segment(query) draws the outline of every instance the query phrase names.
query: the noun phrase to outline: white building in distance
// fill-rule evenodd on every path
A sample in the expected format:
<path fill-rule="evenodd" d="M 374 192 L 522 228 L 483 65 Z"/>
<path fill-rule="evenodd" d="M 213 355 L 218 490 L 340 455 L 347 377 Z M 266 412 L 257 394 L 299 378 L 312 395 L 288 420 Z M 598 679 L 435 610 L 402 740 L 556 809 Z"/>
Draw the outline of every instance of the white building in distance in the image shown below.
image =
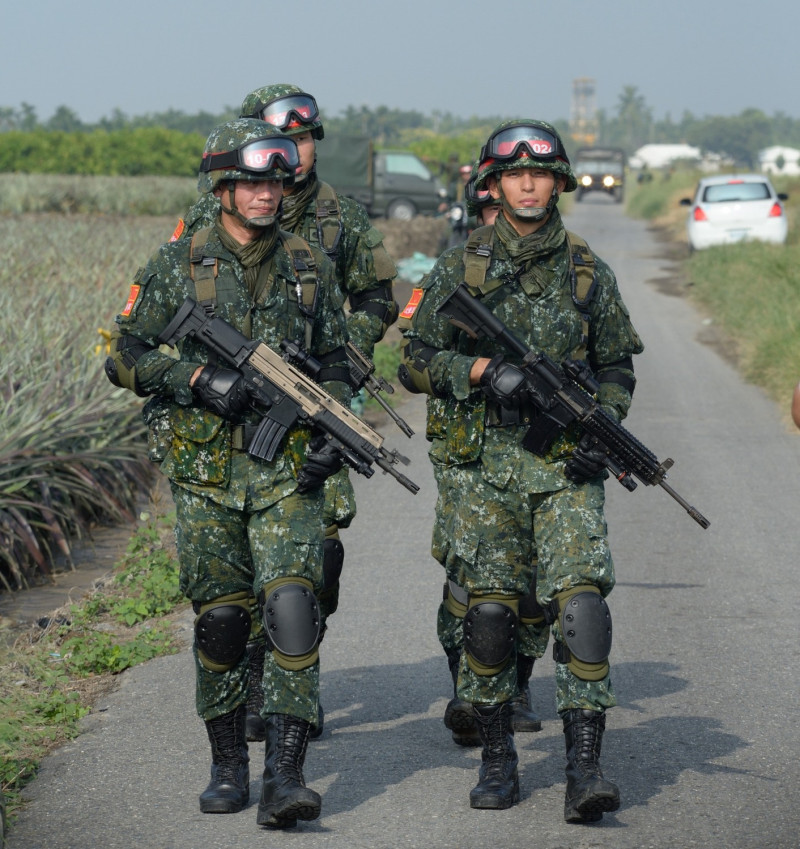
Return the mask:
<path fill-rule="evenodd" d="M 781 146 L 772 146 L 759 152 L 759 157 L 760 170 L 765 173 L 792 176 L 800 176 L 800 150 L 793 148 Z"/>

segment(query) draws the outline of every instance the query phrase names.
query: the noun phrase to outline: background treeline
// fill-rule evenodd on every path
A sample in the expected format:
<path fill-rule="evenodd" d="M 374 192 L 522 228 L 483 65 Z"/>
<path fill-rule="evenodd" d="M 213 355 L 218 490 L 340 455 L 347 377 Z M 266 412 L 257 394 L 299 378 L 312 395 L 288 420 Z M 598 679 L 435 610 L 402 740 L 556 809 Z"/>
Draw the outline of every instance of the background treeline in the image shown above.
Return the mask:
<path fill-rule="evenodd" d="M 238 108 L 229 107 L 217 114 L 205 111 L 192 115 L 176 110 L 131 117 L 119 110 L 95 123 L 84 123 L 72 109 L 61 105 L 49 119 L 41 121 L 32 105 L 23 102 L 19 108 L 0 106 L 0 170 L 31 173 L 142 174 L 190 176 L 195 172 L 204 140 L 215 125 L 237 116 Z M 598 111 L 595 144 L 621 147 L 630 155 L 645 143 L 687 143 L 724 156 L 748 168 L 756 168 L 758 151 L 773 144 L 800 147 L 800 120 L 780 112 L 770 116 L 753 107 L 735 116 L 696 116 L 686 110 L 677 120 L 668 114 L 660 120 L 634 85 L 623 88 L 613 109 Z M 434 167 L 451 161 L 470 162 L 491 130 L 503 118 L 499 116 L 461 117 L 439 112 L 427 115 L 417 111 L 349 106 L 339 115 L 322 114 L 327 134 L 354 133 L 371 136 L 379 146 L 410 148 Z M 534 116 L 550 118 L 564 136 L 569 152 L 577 146 L 571 139 L 570 121 L 552 116 Z"/>

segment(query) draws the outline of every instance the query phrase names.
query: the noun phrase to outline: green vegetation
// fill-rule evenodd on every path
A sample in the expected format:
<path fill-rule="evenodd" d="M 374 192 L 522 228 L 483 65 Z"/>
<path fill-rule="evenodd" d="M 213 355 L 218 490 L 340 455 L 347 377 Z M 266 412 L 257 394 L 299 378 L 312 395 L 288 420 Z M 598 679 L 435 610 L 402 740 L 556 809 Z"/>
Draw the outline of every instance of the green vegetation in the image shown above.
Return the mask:
<path fill-rule="evenodd" d="M 0 586 L 13 590 L 40 582 L 58 560 L 70 562 L 70 540 L 84 535 L 97 523 L 132 521 L 136 501 L 151 479 L 153 469 L 146 456 L 146 443 L 139 402 L 130 392 L 113 387 L 103 373 L 106 339 L 97 331 L 112 328 L 114 316 L 124 306 L 136 268 L 173 230 L 175 218 L 138 219 L 134 227 L 120 217 L 44 216 L 0 217 L 0 237 L 5 247 L 5 259 L 0 270 L 0 332 L 5 352 L 0 361 L 0 409 L 4 426 L 0 442 Z"/>
<path fill-rule="evenodd" d="M 59 610 L 0 652 L 0 786 L 7 799 L 10 812 L 20 805 L 19 791 L 34 777 L 41 759 L 52 749 L 79 734 L 79 720 L 89 712 L 97 696 L 113 687 L 113 675 L 131 666 L 154 657 L 176 652 L 179 646 L 172 623 L 166 617 L 183 601 L 178 586 L 178 567 L 171 541 L 171 519 L 143 513 L 123 557 L 108 580 L 82 601 Z"/>
<path fill-rule="evenodd" d="M 690 285 L 686 292 L 732 340 L 739 370 L 747 380 L 761 387 L 783 408 L 787 408 L 792 391 L 798 380 L 798 364 L 800 360 L 800 279 L 796 270 L 800 261 L 800 233 L 797 228 L 800 212 L 800 180 L 781 178 L 773 181 L 776 189 L 790 195 L 786 206 L 790 224 L 787 245 L 751 243 L 716 247 L 696 252 L 689 257 L 685 269 Z M 681 198 L 691 196 L 699 174 L 679 171 L 668 181 L 653 181 L 636 187 L 630 192 L 627 209 L 629 214 L 646 219 L 669 231 L 674 239 L 685 242 L 685 224 L 688 208 L 678 204 Z"/>

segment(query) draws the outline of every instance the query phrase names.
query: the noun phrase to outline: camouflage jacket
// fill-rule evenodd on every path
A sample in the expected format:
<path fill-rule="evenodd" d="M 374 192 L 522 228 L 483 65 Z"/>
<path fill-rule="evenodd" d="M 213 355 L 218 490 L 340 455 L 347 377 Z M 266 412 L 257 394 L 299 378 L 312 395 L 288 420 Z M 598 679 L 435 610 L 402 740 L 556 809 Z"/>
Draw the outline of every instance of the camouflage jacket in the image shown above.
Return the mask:
<path fill-rule="evenodd" d="M 516 360 L 495 341 L 485 338 L 474 340 L 435 312 L 445 299 L 465 278 L 464 247 L 456 247 L 444 253 L 401 315 L 401 329 L 412 346 L 425 346 L 430 392 L 427 437 L 432 443 L 430 455 L 433 462 L 449 465 L 481 460 L 485 476 L 499 486 L 511 485 L 512 480 L 531 493 L 556 490 L 569 485 L 563 474 L 563 461 L 570 456 L 577 440 L 577 431 L 568 427 L 542 459 L 526 451 L 520 446 L 529 423 L 495 428 L 491 409 L 479 387 L 470 386 L 469 373 L 476 359 L 503 353 L 512 364 Z M 486 273 L 484 302 L 513 333 L 534 349 L 543 351 L 557 362 L 583 351 L 581 315 L 573 301 L 569 270 L 569 250 L 566 243 L 537 262 L 549 282 L 541 292 L 530 296 L 503 244 L 495 238 L 491 262 Z M 644 349 L 620 295 L 614 275 L 608 265 L 595 255 L 597 287 L 589 307 L 589 335 L 584 354 L 597 375 Z M 631 394 L 617 383 L 603 383 L 598 399 L 616 418 L 624 417 L 630 404 Z"/>
<path fill-rule="evenodd" d="M 158 337 L 188 297 L 198 297 L 189 269 L 190 238 L 163 245 L 137 274 L 127 305 L 116 320 L 121 334 L 133 336 L 152 348 L 136 361 L 136 380 L 143 393 L 155 396 L 145 407 L 145 416 L 151 428 L 151 459 L 161 462 L 163 472 L 174 482 L 235 507 L 243 500 L 248 482 L 232 481 L 230 473 L 233 432 L 231 423 L 198 405 L 188 384 L 196 368 L 209 362 L 209 350 L 201 343 L 188 337 L 178 341 L 175 353 L 159 347 Z M 298 308 L 295 274 L 290 256 L 279 241 L 273 257 L 273 266 L 268 285 L 258 302 L 254 304 L 244 279 L 242 266 L 212 232 L 204 248 L 204 256 L 217 257 L 216 315 L 233 325 L 237 330 L 279 351 L 282 339 L 303 339 L 307 321 Z M 332 265 L 320 251 L 312 248 L 319 278 L 317 305 L 309 353 L 318 357 L 334 354 L 326 363 L 346 369 L 344 346 L 347 337 L 341 296 L 334 282 Z M 275 498 L 274 486 L 286 494 L 294 489 L 296 474 L 304 459 L 309 433 L 306 426 L 295 425 L 284 438 L 283 449 L 271 463 L 253 460 L 251 491 L 262 488 L 267 498 Z M 341 402 L 350 404 L 350 386 L 337 380 L 324 383 L 325 388 Z M 259 415 L 252 411 L 248 421 L 258 423 Z"/>
<path fill-rule="evenodd" d="M 342 228 L 334 262 L 336 280 L 343 296 L 350 299 L 351 310 L 347 319 L 348 333 L 351 341 L 371 359 L 375 344 L 383 338 L 387 327 L 397 319 L 397 308 L 391 292 L 392 282 L 397 275 L 396 266 L 383 245 L 383 235 L 371 223 L 363 206 L 353 199 L 337 194 Z M 199 228 L 212 225 L 219 211 L 219 200 L 211 194 L 204 194 L 187 213 L 180 235 L 188 236 Z M 307 205 L 303 215 L 293 231 L 313 245 L 321 248 L 317 222 L 316 198 L 319 193 L 319 184 L 316 192 Z M 361 299 L 375 303 L 375 310 L 355 307 Z M 375 312 L 388 312 L 385 320 Z M 377 289 L 374 294 L 366 294 Z"/>

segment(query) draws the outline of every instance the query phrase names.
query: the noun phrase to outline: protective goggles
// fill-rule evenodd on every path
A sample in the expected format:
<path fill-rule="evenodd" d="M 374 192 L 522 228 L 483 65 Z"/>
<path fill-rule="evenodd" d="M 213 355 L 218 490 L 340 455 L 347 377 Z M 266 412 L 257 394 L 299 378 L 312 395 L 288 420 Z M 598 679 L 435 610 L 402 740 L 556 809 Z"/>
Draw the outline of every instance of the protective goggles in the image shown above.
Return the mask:
<path fill-rule="evenodd" d="M 236 150 L 213 154 L 204 154 L 200 168 L 201 173 L 229 168 L 258 174 L 278 169 L 293 175 L 300 166 L 300 162 L 296 144 L 291 138 L 273 136 L 243 144 Z"/>
<path fill-rule="evenodd" d="M 314 123 L 319 120 L 320 116 L 316 101 L 312 96 L 305 94 L 288 95 L 272 102 L 260 109 L 250 117 L 258 118 L 282 130 Z"/>
<path fill-rule="evenodd" d="M 479 189 L 475 187 L 475 179 L 471 179 L 465 186 L 465 200 L 479 206 L 484 206 L 494 201 L 488 189 L 483 187 Z"/>
<path fill-rule="evenodd" d="M 483 164 L 489 159 L 502 162 L 515 160 L 527 154 L 531 159 L 544 160 L 567 159 L 563 145 L 558 137 L 544 129 L 526 124 L 519 124 L 504 128 L 495 133 L 482 148 L 480 158 Z"/>

